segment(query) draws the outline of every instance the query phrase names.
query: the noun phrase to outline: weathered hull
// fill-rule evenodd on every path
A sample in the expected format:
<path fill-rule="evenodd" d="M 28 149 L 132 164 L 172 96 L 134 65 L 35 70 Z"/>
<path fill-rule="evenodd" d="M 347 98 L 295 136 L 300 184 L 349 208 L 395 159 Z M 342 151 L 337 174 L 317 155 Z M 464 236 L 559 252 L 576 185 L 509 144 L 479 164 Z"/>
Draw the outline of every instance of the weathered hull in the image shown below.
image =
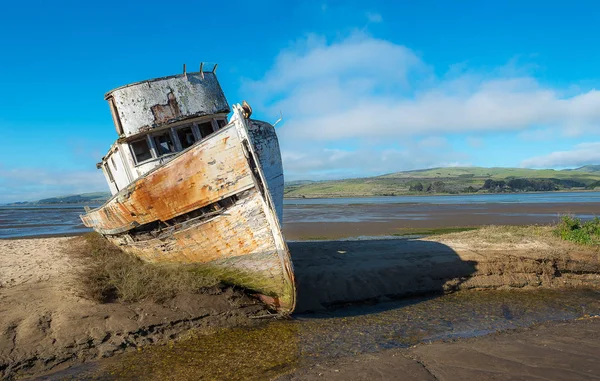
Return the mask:
<path fill-rule="evenodd" d="M 264 296 L 266 300 L 282 313 L 289 313 L 294 309 L 296 296 L 292 263 L 280 229 L 283 195 L 283 179 L 279 149 L 273 127 L 265 123 L 237 119 L 232 123 L 131 184 L 102 206 L 81 217 L 85 225 L 91 227 L 128 252 L 150 262 L 161 263 L 194 263 L 226 282 L 242 286 Z"/>

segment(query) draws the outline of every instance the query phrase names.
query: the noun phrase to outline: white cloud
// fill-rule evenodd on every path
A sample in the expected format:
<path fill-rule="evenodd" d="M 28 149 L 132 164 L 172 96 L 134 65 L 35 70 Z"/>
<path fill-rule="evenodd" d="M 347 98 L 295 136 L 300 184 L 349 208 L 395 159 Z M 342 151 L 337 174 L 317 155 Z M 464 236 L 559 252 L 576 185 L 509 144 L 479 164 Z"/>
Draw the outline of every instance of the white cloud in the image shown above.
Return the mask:
<path fill-rule="evenodd" d="M 271 67 L 260 80 L 246 81 L 244 90 L 254 95 L 255 110 L 265 110 L 274 120 L 281 110 L 285 117 L 278 130 L 287 168 L 295 178 L 294 168 L 300 166 L 306 169 L 309 162 L 316 171 L 331 157 L 324 149 L 340 149 L 358 154 L 381 142 L 400 143 L 412 137 L 427 139 L 451 134 L 466 133 L 472 136 L 468 142 L 474 149 L 482 143 L 475 137 L 480 133 L 512 131 L 517 133 L 540 127 L 558 129 L 565 135 L 571 135 L 594 132 L 600 123 L 600 91 L 593 90 L 574 92 L 571 88 L 566 96 L 561 90 L 542 85 L 527 72 L 533 69 L 520 70 L 515 60 L 484 74 L 467 70 L 465 63 L 454 65 L 448 73 L 440 77 L 434 75 L 434 70 L 409 48 L 360 33 L 356 33 L 345 39 L 333 42 L 311 35 L 281 52 Z M 300 164 L 298 152 L 309 152 L 316 158 Z M 404 167 L 411 167 L 418 162 L 411 156 L 403 155 Z M 376 156 L 383 154 L 375 149 Z M 457 159 L 446 159 L 446 163 Z"/>
<path fill-rule="evenodd" d="M 383 20 L 381 14 L 373 12 L 367 12 L 366 15 L 368 21 L 372 23 L 381 23 Z"/>
<path fill-rule="evenodd" d="M 361 177 L 377 175 L 405 170 L 422 169 L 420 168 L 454 166 L 467 163 L 469 159 L 468 155 L 455 151 L 442 139 L 427 139 L 423 141 L 409 141 L 405 147 L 388 148 L 372 147 L 367 146 L 354 149 L 338 149 L 324 148 L 318 145 L 289 145 L 282 150 L 282 156 L 286 180 L 311 179 L 318 180 L 323 179 Z"/>
<path fill-rule="evenodd" d="M 600 142 L 590 142 L 576 145 L 572 150 L 566 151 L 559 151 L 553 152 L 547 155 L 539 156 L 524 160 L 521 164 L 522 167 L 534 168 L 567 167 L 575 167 L 592 164 L 596 164 L 600 163 Z"/>

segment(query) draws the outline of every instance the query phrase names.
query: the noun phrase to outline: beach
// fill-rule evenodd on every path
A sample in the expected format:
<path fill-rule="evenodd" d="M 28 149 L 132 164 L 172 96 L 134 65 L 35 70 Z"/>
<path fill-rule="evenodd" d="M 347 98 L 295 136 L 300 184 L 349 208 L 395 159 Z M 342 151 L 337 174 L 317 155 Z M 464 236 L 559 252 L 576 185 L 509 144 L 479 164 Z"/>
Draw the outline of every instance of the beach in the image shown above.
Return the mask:
<path fill-rule="evenodd" d="M 457 294 L 498 290 L 514 293 L 538 290 L 600 289 L 600 257 L 597 249 L 590 249 L 552 238 L 546 227 L 530 227 L 525 230 L 508 227 L 489 227 L 482 230 L 415 238 L 310 241 L 289 242 L 298 284 L 298 305 L 295 313 L 302 327 L 304 319 L 328 311 L 349 311 L 346 306 L 366 306 L 356 316 L 376 316 L 372 303 L 396 311 L 403 311 L 391 302 L 422 295 L 442 295 L 453 292 Z M 270 320 L 252 318 L 269 314 L 259 302 L 234 289 L 223 289 L 221 293 L 181 295 L 165 302 L 97 303 L 80 296 L 76 279 L 77 270 L 86 265 L 79 258 L 70 254 L 81 238 L 49 238 L 0 240 L 0 295 L 1 369 L 5 377 L 41 374 L 103 359 L 130 353 L 136 355 L 135 349 L 165 345 L 174 340 L 183 340 L 191 332 L 213 332 L 222 328 L 257 327 L 252 329 L 268 329 Z M 556 314 L 571 319 L 600 311 L 595 294 L 582 296 L 574 295 L 567 299 L 583 298 L 587 311 L 574 310 Z M 269 372 L 269 377 L 287 373 L 303 376 L 283 366 L 278 372 Z M 545 312 L 526 324 L 543 321 L 549 312 Z M 379 331 L 393 325 L 381 323 L 375 325 Z M 303 369 L 303 360 L 291 368 Z M 210 372 L 201 366 L 195 372 Z M 539 302 L 534 309 L 545 309 Z M 260 372 L 247 379 L 259 377 Z"/>

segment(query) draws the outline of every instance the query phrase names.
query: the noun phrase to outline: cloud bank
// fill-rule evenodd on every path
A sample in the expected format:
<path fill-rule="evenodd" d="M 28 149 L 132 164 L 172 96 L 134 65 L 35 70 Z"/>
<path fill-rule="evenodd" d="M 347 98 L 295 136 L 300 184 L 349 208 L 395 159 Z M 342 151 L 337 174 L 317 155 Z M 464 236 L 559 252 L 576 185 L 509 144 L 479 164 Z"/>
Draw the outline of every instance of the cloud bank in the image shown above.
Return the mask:
<path fill-rule="evenodd" d="M 356 33 L 350 37 L 333 42 L 317 36 L 310 36 L 281 51 L 271 67 L 260 80 L 246 80 L 245 90 L 254 95 L 259 108 L 267 110 L 269 116 L 274 118 L 282 110 L 285 120 L 278 129 L 284 157 L 284 164 L 288 178 L 325 174 L 335 177 L 336 167 L 341 177 L 354 171 L 354 175 L 379 173 L 468 160 L 448 147 L 440 147 L 432 156 L 415 155 L 414 149 L 406 146 L 417 140 L 453 134 L 473 134 L 508 131 L 527 135 L 528 130 L 540 131 L 539 126 L 573 136 L 597 129 L 600 121 L 600 91 L 592 90 L 567 95 L 560 90 L 545 86 L 530 75 L 522 72 L 510 64 L 484 73 L 469 71 L 462 65 L 457 65 L 441 76 L 414 51 L 406 47 L 360 33 Z M 475 138 L 470 139 L 471 146 L 483 145 Z"/>
<path fill-rule="evenodd" d="M 553 152 L 547 155 L 539 156 L 525 160 L 520 164 L 524 167 L 537 168 L 560 167 L 577 167 L 587 165 L 600 163 L 600 142 L 591 142 L 576 145 L 572 150 L 564 151 L 559 151 Z"/>

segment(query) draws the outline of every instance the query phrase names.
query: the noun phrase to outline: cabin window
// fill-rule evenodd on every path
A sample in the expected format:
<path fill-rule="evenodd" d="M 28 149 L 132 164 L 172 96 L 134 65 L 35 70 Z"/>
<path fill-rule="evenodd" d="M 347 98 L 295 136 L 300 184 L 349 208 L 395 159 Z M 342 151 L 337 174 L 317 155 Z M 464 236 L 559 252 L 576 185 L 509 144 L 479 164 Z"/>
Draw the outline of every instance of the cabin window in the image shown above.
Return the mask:
<path fill-rule="evenodd" d="M 196 140 L 191 126 L 189 127 L 182 128 L 176 131 L 177 135 L 183 150 L 184 149 L 188 148 L 192 145 L 193 145 Z"/>
<path fill-rule="evenodd" d="M 153 136 L 154 142 L 159 156 L 172 153 L 176 151 L 174 144 L 169 131 L 164 132 L 164 133 Z"/>
<path fill-rule="evenodd" d="M 218 121 L 217 119 L 217 122 L 219 129 L 225 127 L 227 125 L 227 121 L 223 119 L 219 119 Z"/>
<path fill-rule="evenodd" d="M 114 178 L 110 169 L 107 162 L 106 164 L 105 162 L 104 166 L 105 172 L 106 172 L 110 182 L 113 183 L 115 182 Z"/>
<path fill-rule="evenodd" d="M 142 138 L 144 139 L 137 140 L 130 143 L 130 146 L 134 154 L 135 160 L 137 164 L 143 162 L 152 158 L 152 154 L 146 138 Z"/>
<path fill-rule="evenodd" d="M 211 121 L 209 121 L 204 123 L 198 124 L 198 127 L 200 131 L 202 138 L 204 138 L 212 133 L 213 133 L 213 129 Z"/>

